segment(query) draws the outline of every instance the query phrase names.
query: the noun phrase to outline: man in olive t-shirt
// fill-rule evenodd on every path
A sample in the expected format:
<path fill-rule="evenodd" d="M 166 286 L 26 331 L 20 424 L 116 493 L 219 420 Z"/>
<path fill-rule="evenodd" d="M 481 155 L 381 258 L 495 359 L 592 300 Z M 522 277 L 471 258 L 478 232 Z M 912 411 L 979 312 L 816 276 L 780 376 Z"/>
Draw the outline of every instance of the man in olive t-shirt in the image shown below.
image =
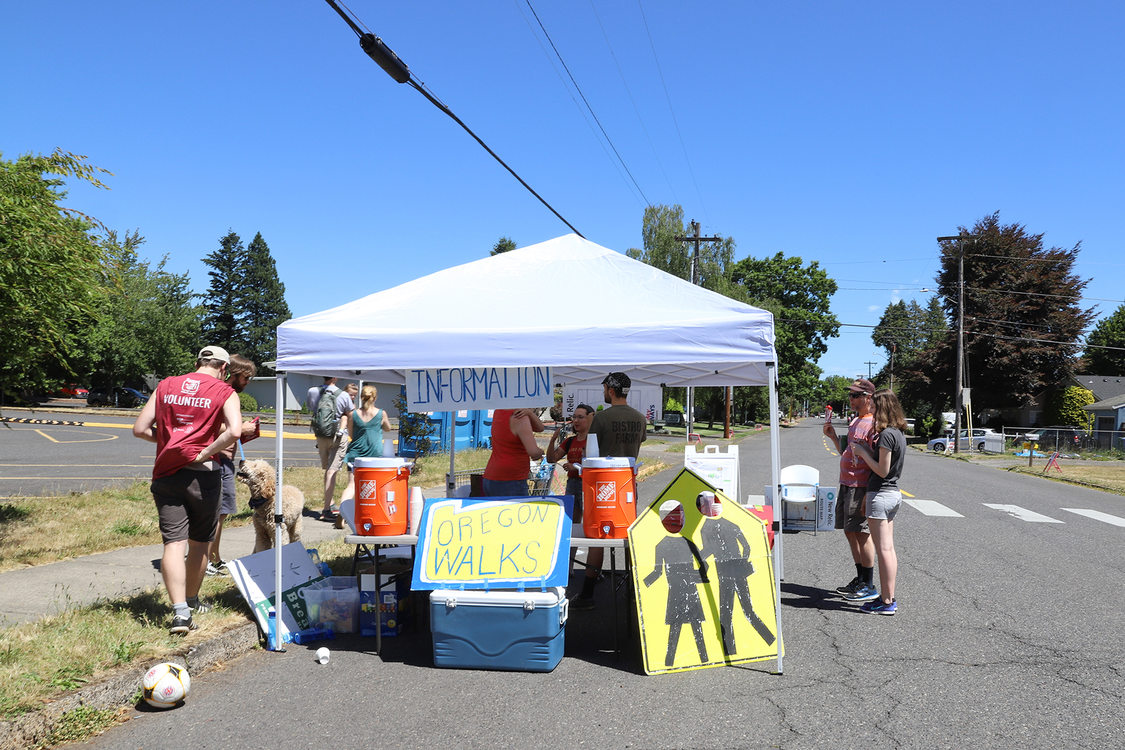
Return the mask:
<path fill-rule="evenodd" d="M 646 440 L 647 420 L 641 412 L 627 405 L 626 398 L 632 381 L 625 373 L 615 372 L 610 374 L 603 380 L 604 398 L 609 407 L 595 414 L 590 432 L 597 436 L 599 455 L 603 457 L 622 457 L 636 459 L 639 454 L 640 444 Z"/>
<path fill-rule="evenodd" d="M 612 372 L 602 382 L 604 390 L 604 400 L 611 406 L 596 413 L 589 432 L 597 437 L 598 456 L 637 459 L 641 444 L 646 438 L 647 420 L 642 413 L 627 405 L 626 397 L 632 381 L 624 372 Z M 571 601 L 571 607 L 580 610 L 594 608 L 593 592 L 600 573 L 604 557 L 604 548 L 595 547 L 588 550 L 586 572 L 581 593 Z"/>

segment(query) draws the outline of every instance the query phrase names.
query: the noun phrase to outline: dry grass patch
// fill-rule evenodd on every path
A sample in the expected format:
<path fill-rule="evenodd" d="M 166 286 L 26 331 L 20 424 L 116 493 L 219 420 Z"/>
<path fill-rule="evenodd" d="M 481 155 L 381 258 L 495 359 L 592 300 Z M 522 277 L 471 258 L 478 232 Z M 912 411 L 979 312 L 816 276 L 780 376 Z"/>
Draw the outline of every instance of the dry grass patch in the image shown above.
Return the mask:
<path fill-rule="evenodd" d="M 83 685 L 125 665 L 136 665 L 139 679 L 141 666 L 182 652 L 194 643 L 248 622 L 249 610 L 230 579 L 213 583 L 209 578 L 201 594 L 215 605 L 213 610 L 196 618 L 199 628 L 186 637 L 172 636 L 167 632 L 171 609 L 162 587 L 126 598 L 66 611 L 37 621 L 0 630 L 0 718 L 9 718 L 35 709 L 44 702 Z"/>
<path fill-rule="evenodd" d="M 1125 462 L 1070 462 L 1066 460 L 1061 461 L 1062 472 L 1056 472 L 1053 468 L 1047 473 L 1043 472 L 1042 460 L 1037 460 L 1038 465 L 1031 467 L 1024 466 L 1012 467 L 1011 471 L 1072 483 L 1076 483 L 1118 494 L 1125 495 Z"/>

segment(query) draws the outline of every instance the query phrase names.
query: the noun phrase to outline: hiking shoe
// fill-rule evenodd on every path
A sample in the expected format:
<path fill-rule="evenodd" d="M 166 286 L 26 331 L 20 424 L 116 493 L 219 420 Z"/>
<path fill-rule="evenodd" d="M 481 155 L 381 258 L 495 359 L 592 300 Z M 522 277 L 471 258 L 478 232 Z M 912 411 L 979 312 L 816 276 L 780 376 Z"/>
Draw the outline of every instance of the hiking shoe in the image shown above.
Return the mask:
<path fill-rule="evenodd" d="M 891 616 L 895 615 L 897 610 L 897 601 L 893 599 L 890 603 L 886 603 L 877 598 L 862 605 L 860 609 L 864 612 Z"/>
<path fill-rule="evenodd" d="M 199 628 L 194 622 L 190 614 L 186 617 L 175 616 L 170 627 L 170 634 L 175 635 L 185 635 L 190 631 Z"/>
<path fill-rule="evenodd" d="M 577 611 L 587 611 L 595 609 L 595 599 L 591 596 L 585 596 L 578 595 L 570 599 L 570 609 Z"/>
<path fill-rule="evenodd" d="M 859 586 L 853 594 L 845 594 L 844 598 L 849 601 L 858 602 L 867 602 L 878 598 L 879 594 L 877 590 L 873 585 L 864 583 Z"/>
<path fill-rule="evenodd" d="M 848 584 L 836 587 L 835 591 L 840 594 L 845 595 L 854 594 L 859 587 L 863 584 L 863 580 L 859 576 L 855 576 Z"/>

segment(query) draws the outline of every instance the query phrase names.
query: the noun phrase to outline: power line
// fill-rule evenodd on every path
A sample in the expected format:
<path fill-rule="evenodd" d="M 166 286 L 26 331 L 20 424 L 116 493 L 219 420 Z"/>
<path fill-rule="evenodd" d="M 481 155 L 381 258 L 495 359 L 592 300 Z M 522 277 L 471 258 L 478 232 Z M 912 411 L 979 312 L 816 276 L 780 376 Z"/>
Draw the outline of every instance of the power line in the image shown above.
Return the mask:
<path fill-rule="evenodd" d="M 927 333 L 942 333 L 949 332 L 950 328 L 940 328 L 922 329 L 915 327 L 894 327 L 864 324 L 838 323 L 840 327 L 873 329 L 878 328 L 887 331 L 901 331 Z M 965 333 L 978 336 L 998 338 L 1016 341 L 1023 341 L 1062 344 L 1069 343 L 1064 341 L 1049 339 L 1041 339 L 1029 337 L 1015 337 L 969 330 Z M 1117 347 L 1087 344 L 1075 341 L 1074 345 L 1087 349 L 1099 349 L 1113 351 L 1125 351 L 1124 347 Z M 777 319 L 777 322 L 796 323 L 802 323 L 806 321 Z"/>
<path fill-rule="evenodd" d="M 644 11 L 642 0 L 638 0 L 638 6 L 650 45 L 672 119 L 696 193 L 708 224 L 710 224 L 710 218 L 703 200 L 687 149 L 678 122 L 659 59 Z"/>
<path fill-rule="evenodd" d="M 602 33 L 611 57 L 614 62 L 623 85 L 636 115 L 642 131 L 645 135 L 656 162 L 672 195 L 674 201 L 679 204 L 674 186 L 667 172 L 645 123 L 645 119 L 641 114 L 639 108 L 628 84 L 623 70 L 614 51 L 609 37 L 597 11 L 594 0 L 590 0 L 590 7 Z"/>
<path fill-rule="evenodd" d="M 408 83 L 462 128 L 522 185 L 561 221 L 580 237 L 586 238 L 550 204 L 544 199 L 447 106 L 428 90 L 426 86 L 411 73 L 407 65 L 378 37 L 369 31 L 361 31 L 360 26 L 362 22 L 349 16 L 356 16 L 349 9 L 347 15 L 340 7 L 336 0 L 326 0 L 327 4 L 336 11 L 359 38 L 360 44 L 365 53 L 398 83 Z"/>
<path fill-rule="evenodd" d="M 599 129 L 619 161 L 645 202 L 646 206 L 651 206 L 651 203 L 635 179 L 615 145 L 603 126 L 573 75 L 531 3 L 531 0 L 524 0 L 555 54 L 559 60 L 586 107 L 597 124 Z"/>
<path fill-rule="evenodd" d="M 598 144 L 609 161 L 628 187 L 627 175 L 623 171 L 621 166 L 610 151 L 605 140 L 599 136 L 588 112 L 579 102 L 571 86 L 567 85 L 566 80 L 555 59 L 548 50 L 541 35 L 535 32 L 535 28 L 518 0 L 514 0 L 515 5 L 526 25 L 530 34 L 536 41 L 548 62 L 558 78 L 562 88 L 567 94 L 589 129 L 594 141 Z M 632 187 L 628 188 L 642 205 L 646 205 L 643 196 L 635 192 Z"/>

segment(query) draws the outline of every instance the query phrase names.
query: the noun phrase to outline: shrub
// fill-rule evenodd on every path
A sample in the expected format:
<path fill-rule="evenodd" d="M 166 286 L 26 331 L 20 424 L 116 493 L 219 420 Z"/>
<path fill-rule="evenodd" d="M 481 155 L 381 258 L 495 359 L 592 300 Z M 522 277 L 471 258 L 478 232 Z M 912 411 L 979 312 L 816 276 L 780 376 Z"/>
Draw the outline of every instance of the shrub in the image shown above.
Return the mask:
<path fill-rule="evenodd" d="M 258 411 L 258 404 L 256 400 L 252 395 L 243 392 L 238 394 L 240 403 L 241 410 L 244 412 L 254 412 Z"/>

